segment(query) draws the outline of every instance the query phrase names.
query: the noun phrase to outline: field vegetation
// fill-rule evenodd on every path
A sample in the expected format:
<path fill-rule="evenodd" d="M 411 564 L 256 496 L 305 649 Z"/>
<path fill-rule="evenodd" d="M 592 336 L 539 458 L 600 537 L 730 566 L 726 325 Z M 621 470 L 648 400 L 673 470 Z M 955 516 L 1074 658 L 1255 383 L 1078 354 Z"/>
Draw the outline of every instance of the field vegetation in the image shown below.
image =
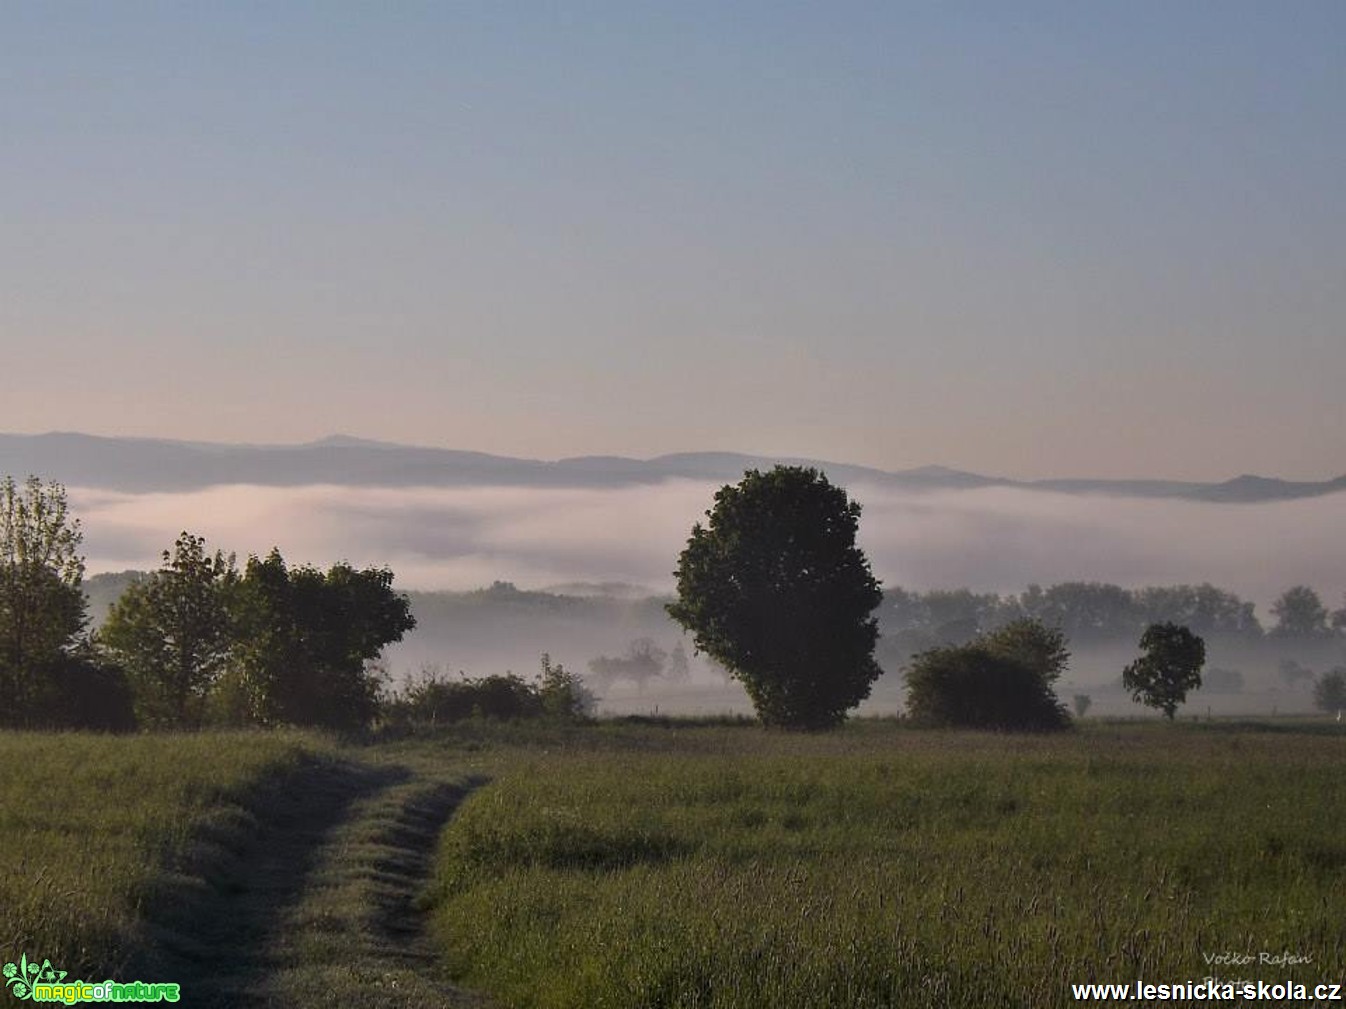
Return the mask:
<path fill-rule="evenodd" d="M 0 759 L 9 771 L 0 784 L 0 962 L 46 963 L 72 980 L 156 980 L 182 984 L 183 1003 L 207 1009 L 284 1005 L 299 1009 L 340 1003 L 383 1009 L 412 1006 L 476 1006 L 480 1000 L 443 982 L 434 951 L 422 940 L 418 907 L 437 835 L 464 792 L 482 780 L 463 770 L 471 762 L 422 746 L 344 747 L 312 733 L 238 731 L 128 737 L 0 732 Z"/>
<path fill-rule="evenodd" d="M 193 1005 L 477 1005 L 471 990 L 512 1006 L 1066 1006 L 1071 981 L 1336 980 L 1343 975 L 1346 853 L 1346 735 L 1336 723 L 1090 723 L 1072 732 L 1030 735 L 919 729 L 891 720 L 858 720 L 831 734 L 768 732 L 748 720 L 507 721 L 473 718 L 356 748 L 309 734 L 241 732 L 135 737 L 0 733 L 0 879 L 5 905 L 0 950 L 47 959 L 72 975 L 143 976 L 181 981 Z M 1243 966 L 1213 959 L 1265 953 L 1302 962 Z"/>
<path fill-rule="evenodd" d="M 315 763 L 330 758 L 331 748 L 319 738 L 292 733 L 118 737 L 4 732 L 0 738 L 0 864 L 0 888 L 5 912 L 0 917 L 0 952 L 11 958 L 23 953 L 46 958 L 72 972 L 86 968 L 116 969 L 148 941 L 143 911 L 176 886 L 191 887 L 193 879 L 219 865 L 228 846 L 240 843 L 256 825 L 258 801 L 284 788 Z"/>
<path fill-rule="evenodd" d="M 600 729 L 518 751 L 496 781 L 467 800 L 442 837 L 433 899 L 437 937 L 457 977 L 518 1006 L 1069 1006 L 1071 982 L 1234 978 L 1336 981 L 1346 966 L 1346 940 L 1339 926 L 1346 908 L 1346 788 L 1340 772 L 1346 737 L 1279 726 L 1276 732 L 1228 725 L 1106 725 L 1048 737 L 911 730 L 879 721 L 821 737 L 731 727 Z M 1216 966 L 1229 953 L 1310 957 L 1309 962 L 1271 966 Z"/>

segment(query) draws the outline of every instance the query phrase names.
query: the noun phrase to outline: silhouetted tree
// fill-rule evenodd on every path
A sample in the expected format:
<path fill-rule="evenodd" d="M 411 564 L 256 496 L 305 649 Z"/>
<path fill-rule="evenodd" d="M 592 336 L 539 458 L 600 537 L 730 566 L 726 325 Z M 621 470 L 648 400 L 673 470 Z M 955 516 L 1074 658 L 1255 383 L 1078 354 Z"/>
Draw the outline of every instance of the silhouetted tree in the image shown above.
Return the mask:
<path fill-rule="evenodd" d="M 738 485 L 725 486 L 716 494 L 708 525 L 696 524 L 676 570 L 678 600 L 668 606 L 668 613 L 693 635 L 696 648 L 712 656 L 741 681 L 764 724 L 817 729 L 840 724 L 848 710 L 863 701 L 881 671 L 872 656 L 878 632 L 871 613 L 882 599 L 880 587 L 855 540 L 861 507 L 814 469 L 779 466 L 769 472 L 749 471 Z"/>
<path fill-rule="evenodd" d="M 568 721 L 582 720 L 592 717 L 597 707 L 598 699 L 585 685 L 579 676 L 565 669 L 560 662 L 552 663 L 549 653 L 543 653 L 541 660 L 541 671 L 536 689 L 541 705 L 543 714 L 552 718 Z"/>
<path fill-rule="evenodd" d="M 1073 641 L 1100 641 L 1132 636 L 1141 622 L 1137 605 L 1131 594 L 1120 586 L 1104 583 L 1066 582 L 1051 586 L 1045 590 L 1033 584 L 1020 596 L 1020 604 L 1025 615 L 1038 620 L 1047 626 L 1058 627 Z"/>
<path fill-rule="evenodd" d="M 355 569 L 343 562 L 324 573 L 308 566 L 289 570 L 277 549 L 264 560 L 251 556 L 236 593 L 237 651 L 245 693 L 253 719 L 264 724 L 289 723 L 352 731 L 366 727 L 377 712 L 380 677 L 374 662 L 385 647 L 416 626 L 406 597 L 392 592 L 393 573 L 385 568 Z"/>
<path fill-rule="evenodd" d="M 650 681 L 663 675 L 667 653 L 649 638 L 640 638 L 631 642 L 625 655 L 621 657 L 600 656 L 590 661 L 589 668 L 601 684 L 609 685 L 619 680 L 630 680 L 642 691 Z"/>
<path fill-rule="evenodd" d="M 1205 642 L 1185 627 L 1169 623 L 1150 625 L 1140 639 L 1140 647 L 1144 654 L 1124 669 L 1123 684 L 1136 701 L 1162 710 L 1169 720 L 1173 719 L 1175 710 L 1185 699 L 1188 691 L 1199 688 L 1202 683 L 1200 672 L 1205 660 Z"/>
<path fill-rule="evenodd" d="M 1133 593 L 1140 616 L 1148 623 L 1169 622 L 1185 626 L 1199 635 L 1223 634 L 1256 637 L 1261 635 L 1262 629 L 1255 615 L 1253 603 L 1245 602 L 1234 594 L 1206 583 L 1199 585 L 1182 585 L 1145 588 Z"/>
<path fill-rule="evenodd" d="M 1014 596 L 1002 597 L 993 593 L 980 594 L 964 589 L 915 592 L 896 587 L 885 591 L 880 617 L 880 624 L 884 639 L 896 654 L 908 654 L 941 644 L 962 644 L 979 634 L 990 631 L 1024 615 L 1018 601 Z"/>
<path fill-rule="evenodd" d="M 1299 585 L 1286 590 L 1272 605 L 1271 611 L 1278 621 L 1271 633 L 1279 637 L 1314 638 L 1324 637 L 1329 633 L 1328 612 L 1317 592 L 1310 587 Z"/>
<path fill-rule="evenodd" d="M 1314 703 L 1320 710 L 1339 713 L 1346 708 L 1346 668 L 1336 668 L 1322 675 L 1314 686 Z"/>
<path fill-rule="evenodd" d="M 97 636 L 120 666 L 125 669 L 135 689 L 141 724 L 153 726 L 196 727 L 203 721 L 207 696 L 230 661 L 234 638 L 227 594 L 238 582 L 233 556 L 206 552 L 204 539 L 183 531 L 171 552 L 163 551 L 161 569 L 130 585 L 113 606 Z"/>
<path fill-rule="evenodd" d="M 78 551 L 82 538 L 79 521 L 69 516 L 66 492 L 60 484 L 31 477 L 21 486 L 8 476 L 0 484 L 0 699 L 0 724 L 24 725 L 39 717 L 39 706 L 51 702 L 51 671 L 67 667 L 64 660 L 76 646 L 86 623 L 86 601 L 80 586 L 85 564 Z"/>
<path fill-rule="evenodd" d="M 1061 728 L 1068 724 L 1068 715 L 1054 693 L 1053 685 L 1066 666 L 1069 656 L 1062 632 L 1025 617 L 967 644 L 939 647 L 916 655 L 906 673 L 907 711 L 915 720 L 929 724 L 986 729 L 1043 731 Z"/>

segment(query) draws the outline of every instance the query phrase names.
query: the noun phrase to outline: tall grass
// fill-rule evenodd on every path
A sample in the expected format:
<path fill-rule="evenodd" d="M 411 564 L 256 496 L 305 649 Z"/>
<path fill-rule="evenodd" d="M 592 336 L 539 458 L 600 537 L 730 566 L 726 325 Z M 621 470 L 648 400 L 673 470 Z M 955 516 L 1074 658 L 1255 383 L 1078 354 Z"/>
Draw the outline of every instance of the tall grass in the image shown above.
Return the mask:
<path fill-rule="evenodd" d="M 318 738 L 296 734 L 225 733 L 120 737 L 68 734 L 0 733 L 0 959 L 16 959 L 21 954 L 48 959 L 77 978 L 84 971 L 114 971 L 147 942 L 142 930 L 145 904 L 180 877 L 208 870 L 215 849 L 226 848 L 247 834 L 254 820 L 250 797 L 264 784 L 271 789 L 328 745 Z"/>
<path fill-rule="evenodd" d="M 606 751 L 564 750 L 532 755 L 467 801 L 440 841 L 435 899 L 437 936 L 458 976 L 519 1006 L 1070 1006 L 1070 982 L 1228 978 L 1339 980 L 1346 971 L 1346 786 L 1341 771 L 1346 739 L 1313 735 L 1202 732 L 1184 726 L 1102 727 L 1054 739 L 918 732 L 874 725 L 838 735 L 802 737 L 738 729 L 662 731 L 654 748 L 614 734 Z M 1267 951 L 1313 957 L 1299 966 L 1214 966 L 1209 957 Z"/>

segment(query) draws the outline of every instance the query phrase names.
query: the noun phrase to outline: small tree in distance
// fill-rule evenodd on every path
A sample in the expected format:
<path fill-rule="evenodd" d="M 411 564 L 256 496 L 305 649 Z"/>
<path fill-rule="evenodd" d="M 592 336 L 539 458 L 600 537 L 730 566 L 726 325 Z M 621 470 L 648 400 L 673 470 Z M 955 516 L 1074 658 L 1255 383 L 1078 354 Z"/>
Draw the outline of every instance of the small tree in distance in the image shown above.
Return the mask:
<path fill-rule="evenodd" d="M 678 599 L 667 607 L 669 614 L 692 634 L 696 650 L 709 654 L 743 684 L 760 718 L 766 725 L 811 729 L 831 727 L 843 722 L 847 711 L 864 700 L 881 672 L 872 655 L 879 631 L 871 613 L 881 602 L 882 591 L 856 541 L 860 506 L 813 468 L 778 466 L 769 472 L 748 471 L 739 484 L 724 486 L 716 495 L 707 526 L 696 523 L 676 569 Z"/>
<path fill-rule="evenodd" d="M 1205 660 L 1205 645 L 1203 640 L 1185 627 L 1170 623 L 1151 624 L 1140 638 L 1140 648 L 1145 654 L 1125 668 L 1122 683 L 1136 701 L 1161 710 L 1171 722 L 1178 706 L 1185 701 L 1188 691 L 1200 688 L 1202 682 L 1200 672 Z"/>
<path fill-rule="evenodd" d="M 1272 605 L 1271 612 L 1277 617 L 1277 623 L 1271 633 L 1278 637 L 1319 638 L 1327 636 L 1330 632 L 1329 626 L 1330 614 L 1317 592 L 1309 586 L 1298 585 L 1286 590 Z"/>
<path fill-rule="evenodd" d="M 642 692 L 651 680 L 660 678 L 663 674 L 668 654 L 651 639 L 644 637 L 632 641 L 623 657 L 599 656 L 589 662 L 590 671 L 598 684 L 604 689 L 609 689 L 617 680 L 630 680 Z"/>
<path fill-rule="evenodd" d="M 560 662 L 552 663 L 549 653 L 543 653 L 541 659 L 541 671 L 536 688 L 545 715 L 557 719 L 575 721 L 593 718 L 599 700 L 586 686 L 580 676 L 565 669 Z"/>
<path fill-rule="evenodd" d="M 1346 668 L 1337 668 L 1322 675 L 1314 685 L 1314 703 L 1319 709 L 1329 713 L 1340 713 L 1346 706 Z"/>

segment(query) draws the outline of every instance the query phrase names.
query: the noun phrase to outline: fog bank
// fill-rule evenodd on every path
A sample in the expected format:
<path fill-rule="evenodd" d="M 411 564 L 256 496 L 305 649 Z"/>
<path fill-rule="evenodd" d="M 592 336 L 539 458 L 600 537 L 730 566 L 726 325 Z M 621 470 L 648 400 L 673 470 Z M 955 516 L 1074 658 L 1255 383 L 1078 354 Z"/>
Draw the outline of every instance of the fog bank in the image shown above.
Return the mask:
<path fill-rule="evenodd" d="M 394 568 L 399 589 L 467 589 L 503 580 L 534 588 L 569 582 L 628 582 L 661 592 L 672 588 L 672 571 L 693 523 L 704 518 L 717 484 L 673 479 L 659 484 L 603 489 L 497 487 L 397 488 L 219 486 L 197 491 L 136 494 L 70 487 L 71 510 L 82 520 L 89 573 L 158 566 L 160 554 L 184 528 L 241 557 L 278 547 L 290 563 L 384 565 Z M 860 540 L 884 585 L 922 589 L 966 586 L 980 590 L 1018 591 L 1028 584 L 1088 579 L 1133 586 L 1208 581 L 1258 602 L 1260 613 L 1283 588 L 1300 583 L 1316 586 L 1329 600 L 1340 600 L 1346 568 L 1346 495 L 1259 504 L 1223 504 L 1065 494 L 1009 488 L 916 492 L 856 486 L 849 491 L 863 506 Z"/>

